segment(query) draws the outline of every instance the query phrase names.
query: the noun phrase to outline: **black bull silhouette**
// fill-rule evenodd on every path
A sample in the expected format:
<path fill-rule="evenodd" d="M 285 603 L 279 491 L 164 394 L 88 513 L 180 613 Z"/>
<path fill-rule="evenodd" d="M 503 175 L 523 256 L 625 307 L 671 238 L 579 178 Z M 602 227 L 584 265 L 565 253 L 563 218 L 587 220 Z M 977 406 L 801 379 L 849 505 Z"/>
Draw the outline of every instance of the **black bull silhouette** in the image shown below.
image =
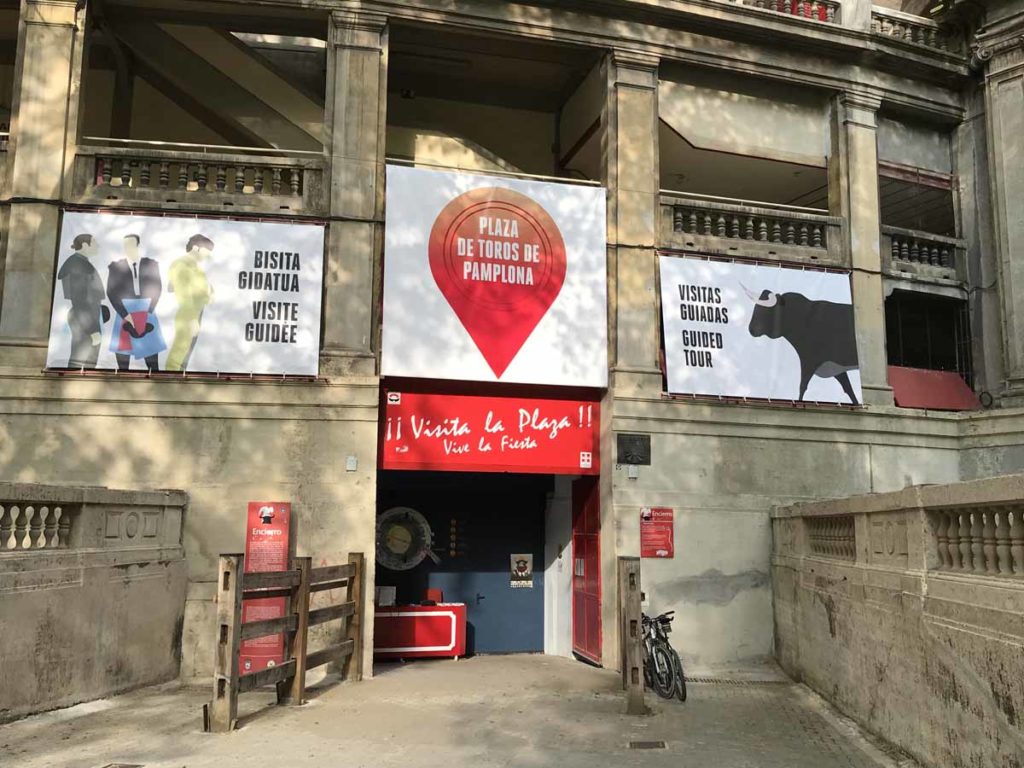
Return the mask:
<path fill-rule="evenodd" d="M 835 377 L 854 405 L 859 404 L 847 373 L 858 368 L 858 362 L 852 305 L 819 300 L 811 300 L 798 293 L 778 293 L 763 289 L 759 298 L 745 288 L 747 295 L 756 302 L 748 328 L 753 337 L 767 336 L 772 339 L 785 338 L 798 354 L 801 368 L 798 400 L 802 401 L 812 376 Z"/>

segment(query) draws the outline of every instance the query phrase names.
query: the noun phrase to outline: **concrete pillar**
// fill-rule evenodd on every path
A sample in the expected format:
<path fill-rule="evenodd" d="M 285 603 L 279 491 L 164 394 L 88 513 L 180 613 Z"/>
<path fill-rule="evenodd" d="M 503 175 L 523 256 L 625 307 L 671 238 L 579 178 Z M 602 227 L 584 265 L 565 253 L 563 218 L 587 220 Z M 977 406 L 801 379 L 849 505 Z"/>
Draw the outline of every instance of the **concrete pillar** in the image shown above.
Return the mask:
<path fill-rule="evenodd" d="M 1000 296 L 998 289 L 999 262 L 995 245 L 990 189 L 991 185 L 988 157 L 987 126 L 983 87 L 968 92 L 965 98 L 966 116 L 955 132 L 954 168 L 960 224 L 959 235 L 966 243 L 966 277 L 968 285 L 980 287 L 969 300 L 974 387 L 977 391 L 999 396 L 1004 383 Z"/>
<path fill-rule="evenodd" d="M 322 373 L 331 374 L 353 373 L 371 376 L 375 371 L 376 328 L 374 296 L 379 294 L 377 281 L 383 241 L 384 169 L 386 125 L 387 19 L 383 15 L 342 11 L 331 13 L 328 50 L 328 79 L 325 120 L 330 158 L 330 227 L 325 275 Z"/>
<path fill-rule="evenodd" d="M 991 180 L 990 188 L 1003 322 L 1002 327 L 1005 376 L 1003 404 L 1024 405 L 1024 216 L 1021 212 L 1021 202 L 1024 198 L 1024 103 L 1024 45 L 1021 41 L 1024 30 L 1024 19 L 1018 18 L 1015 23 L 996 24 L 993 32 L 979 32 L 975 63 L 985 67 L 985 96 L 988 119 L 988 164 Z"/>
<path fill-rule="evenodd" d="M 623 395 L 659 398 L 663 388 L 658 359 L 660 344 L 660 304 L 657 292 L 657 230 L 659 218 L 658 59 L 620 51 L 611 51 L 602 63 L 607 90 L 602 116 L 603 183 L 607 186 L 608 291 L 610 387 L 602 403 L 602 444 L 603 468 L 600 482 L 602 579 L 605 590 L 602 609 L 603 666 L 614 669 L 621 668 L 617 586 L 617 515 L 613 479 L 615 437 L 612 425 L 615 398 Z"/>
<path fill-rule="evenodd" d="M 893 405 L 893 395 L 887 381 L 887 366 L 883 284 L 881 272 L 878 164 L 876 135 L 878 98 L 843 92 L 833 102 L 831 130 L 832 150 L 829 172 L 830 214 L 843 217 L 845 224 L 845 243 L 852 267 L 852 290 L 863 397 L 866 404 Z"/>
<path fill-rule="evenodd" d="M 658 81 L 658 59 L 614 50 L 605 60 L 608 90 L 603 123 L 604 181 L 608 189 L 608 228 L 610 355 L 613 387 L 617 393 L 627 390 L 640 390 L 656 396 L 662 391 L 662 378 L 659 366 L 660 329 L 656 250 L 659 216 Z"/>
<path fill-rule="evenodd" d="M 2 297 L 0 301 L 0 346 L 10 347 L 8 360 L 40 367 L 44 364 L 51 309 L 54 261 L 59 234 L 60 204 L 74 159 L 86 11 L 76 11 L 76 0 L 22 0 L 14 75 L 9 166 L 10 209 Z"/>

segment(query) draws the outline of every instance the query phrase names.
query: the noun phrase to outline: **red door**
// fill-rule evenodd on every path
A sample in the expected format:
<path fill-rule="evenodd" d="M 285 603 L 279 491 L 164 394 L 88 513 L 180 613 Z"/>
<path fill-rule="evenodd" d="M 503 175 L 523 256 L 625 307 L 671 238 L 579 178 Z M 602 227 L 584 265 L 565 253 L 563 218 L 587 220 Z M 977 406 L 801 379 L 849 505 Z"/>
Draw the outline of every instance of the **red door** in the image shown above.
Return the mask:
<path fill-rule="evenodd" d="M 573 524 L 572 554 L 573 562 L 572 596 L 573 612 L 573 649 L 576 654 L 595 663 L 601 663 L 601 592 L 600 569 L 600 511 L 598 477 L 585 477 L 574 481 L 572 490 Z"/>

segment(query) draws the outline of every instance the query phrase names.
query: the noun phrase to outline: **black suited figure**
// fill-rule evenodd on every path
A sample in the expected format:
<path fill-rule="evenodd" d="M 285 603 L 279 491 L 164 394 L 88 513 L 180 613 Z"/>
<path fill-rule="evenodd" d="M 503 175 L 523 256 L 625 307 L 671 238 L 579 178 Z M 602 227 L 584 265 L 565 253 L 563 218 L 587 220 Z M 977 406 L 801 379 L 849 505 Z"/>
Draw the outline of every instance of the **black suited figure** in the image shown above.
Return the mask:
<path fill-rule="evenodd" d="M 90 260 L 99 250 L 92 234 L 79 234 L 73 239 L 72 246 L 73 252 L 61 266 L 57 278 L 61 283 L 64 298 L 72 303 L 66 319 L 71 333 L 71 348 L 68 364 L 69 368 L 96 368 L 100 346 L 102 324 L 110 318 L 109 309 L 103 304 L 104 290 L 99 274 Z"/>
<path fill-rule="evenodd" d="M 162 291 L 162 283 L 158 262 L 151 258 L 141 256 L 140 247 L 141 241 L 138 235 L 131 234 L 123 238 L 124 258 L 109 264 L 106 295 L 116 315 L 111 341 L 111 350 L 115 353 L 118 369 L 123 371 L 129 369 L 131 357 L 143 357 L 149 371 L 158 371 L 158 354 L 166 348 L 155 313 Z"/>

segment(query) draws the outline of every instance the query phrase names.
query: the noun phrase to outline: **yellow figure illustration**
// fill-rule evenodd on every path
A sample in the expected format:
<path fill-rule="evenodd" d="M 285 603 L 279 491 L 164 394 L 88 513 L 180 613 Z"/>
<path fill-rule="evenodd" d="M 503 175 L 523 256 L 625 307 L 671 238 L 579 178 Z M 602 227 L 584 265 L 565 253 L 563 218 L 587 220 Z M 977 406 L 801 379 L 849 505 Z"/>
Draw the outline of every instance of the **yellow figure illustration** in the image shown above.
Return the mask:
<path fill-rule="evenodd" d="M 170 289 L 177 297 L 178 309 L 175 319 L 175 336 L 165 364 L 166 371 L 182 371 L 188 369 L 189 361 L 198 339 L 204 310 L 212 300 L 213 291 L 202 265 L 209 257 L 214 245 L 213 241 L 199 233 L 189 239 L 186 248 L 186 254 L 173 262 L 169 270 Z"/>

